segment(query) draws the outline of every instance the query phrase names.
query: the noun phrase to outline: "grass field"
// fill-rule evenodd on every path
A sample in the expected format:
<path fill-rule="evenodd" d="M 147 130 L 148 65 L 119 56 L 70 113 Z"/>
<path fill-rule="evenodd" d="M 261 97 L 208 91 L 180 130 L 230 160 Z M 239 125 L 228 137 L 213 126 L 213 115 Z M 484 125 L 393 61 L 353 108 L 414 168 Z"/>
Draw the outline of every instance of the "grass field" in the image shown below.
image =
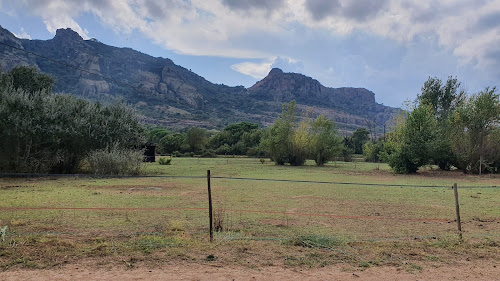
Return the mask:
<path fill-rule="evenodd" d="M 174 158 L 171 165 L 146 164 L 145 170 L 153 177 L 125 178 L 0 178 L 0 229 L 6 225 L 5 241 L 0 240 L 0 265 L 4 270 L 21 267 L 48 268 L 62 264 L 90 260 L 98 264 L 122 264 L 130 267 L 138 263 L 160 264 L 181 261 L 200 263 L 236 264 L 254 267 L 275 265 L 316 267 L 336 263 L 348 263 L 358 267 L 368 267 L 381 264 L 401 266 L 409 270 L 419 270 L 422 262 L 447 263 L 464 259 L 483 259 L 500 260 L 500 188 L 499 175 L 472 176 L 455 171 L 447 172 L 427 169 L 416 175 L 394 175 L 385 164 L 339 162 L 316 168 L 311 161 L 302 167 L 280 166 L 250 158 Z M 214 244 L 208 241 L 208 226 L 207 170 L 211 170 L 212 193 L 216 218 L 222 231 L 216 232 Z M 464 241 L 458 240 L 452 184 L 458 183 Z M 288 181 L 261 181 L 233 178 L 251 178 Z M 292 181 L 334 182 L 343 184 L 296 182 Z"/>

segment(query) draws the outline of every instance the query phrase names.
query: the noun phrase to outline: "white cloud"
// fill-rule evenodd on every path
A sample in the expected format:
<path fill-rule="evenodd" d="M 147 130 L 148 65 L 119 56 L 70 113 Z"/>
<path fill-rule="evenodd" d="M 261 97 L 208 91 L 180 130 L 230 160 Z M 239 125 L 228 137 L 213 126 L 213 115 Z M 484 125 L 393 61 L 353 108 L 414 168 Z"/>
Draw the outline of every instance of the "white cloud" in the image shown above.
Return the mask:
<path fill-rule="evenodd" d="M 440 48 L 449 51 L 464 65 L 469 65 L 483 70 L 487 68 L 500 69 L 500 55 L 496 48 L 500 43 L 500 22 L 494 19 L 500 17 L 500 0 L 479 1 L 459 0 L 402 0 L 280 0 L 275 3 L 261 0 L 254 0 L 243 3 L 231 0 L 101 0 L 23 0 L 14 4 L 42 18 L 51 32 L 60 27 L 71 27 L 83 37 L 89 36 L 74 20 L 83 13 L 95 14 L 103 25 L 119 33 L 129 33 L 135 30 L 141 32 L 158 44 L 181 54 L 238 58 L 250 60 L 231 66 L 235 70 L 255 78 L 262 78 L 270 70 L 272 63 L 268 58 L 285 57 L 295 57 L 302 61 L 304 69 L 325 69 L 324 61 L 332 57 L 321 49 L 321 45 L 329 41 L 347 42 L 355 34 L 361 33 L 394 41 L 395 45 L 401 45 L 410 48 L 422 37 L 436 38 Z M 338 61 L 330 61 L 330 65 L 340 73 L 344 72 Z M 362 51 L 376 57 L 384 49 L 377 49 L 378 53 L 373 54 L 366 50 Z M 323 34 L 311 40 L 308 36 L 316 33 Z M 370 45 L 370 41 L 356 43 Z M 256 58 L 261 62 L 249 61 Z M 307 52 L 315 52 L 313 57 Z M 373 73 L 373 68 L 369 69 L 368 73 Z"/>
<path fill-rule="evenodd" d="M 70 28 L 76 32 L 84 39 L 89 39 L 88 32 L 87 30 L 83 30 L 73 19 L 69 17 L 61 16 L 62 17 L 53 18 L 45 20 L 44 21 L 44 25 L 45 23 L 47 29 L 51 34 L 55 34 L 57 30 L 57 29 L 64 28 Z"/>
<path fill-rule="evenodd" d="M 262 62 L 258 63 L 250 62 L 246 62 L 235 64 L 231 66 L 232 69 L 243 74 L 248 75 L 256 79 L 261 79 L 265 77 L 270 72 L 271 68 L 271 66 L 275 60 L 275 58 Z"/>
<path fill-rule="evenodd" d="M 17 38 L 26 39 L 30 39 L 30 40 L 32 39 L 30 35 L 23 29 L 25 28 L 21 28 L 20 33 L 13 33 Z"/>

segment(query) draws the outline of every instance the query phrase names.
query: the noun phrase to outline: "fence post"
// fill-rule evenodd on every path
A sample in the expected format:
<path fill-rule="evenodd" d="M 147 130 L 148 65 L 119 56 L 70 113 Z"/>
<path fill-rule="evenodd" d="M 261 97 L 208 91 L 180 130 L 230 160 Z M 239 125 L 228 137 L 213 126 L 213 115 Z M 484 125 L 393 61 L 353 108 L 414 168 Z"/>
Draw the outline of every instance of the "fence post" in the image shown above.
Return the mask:
<path fill-rule="evenodd" d="M 454 183 L 453 187 L 455 200 L 456 212 L 457 219 L 457 223 L 459 234 L 459 239 L 462 240 L 462 232 L 460 215 L 459 204 L 458 196 L 457 183 Z"/>
<path fill-rule="evenodd" d="M 210 170 L 207 170 L 207 178 L 208 190 L 209 208 L 209 228 L 210 238 L 210 242 L 213 242 L 213 222 L 212 207 L 211 188 L 211 181 Z"/>

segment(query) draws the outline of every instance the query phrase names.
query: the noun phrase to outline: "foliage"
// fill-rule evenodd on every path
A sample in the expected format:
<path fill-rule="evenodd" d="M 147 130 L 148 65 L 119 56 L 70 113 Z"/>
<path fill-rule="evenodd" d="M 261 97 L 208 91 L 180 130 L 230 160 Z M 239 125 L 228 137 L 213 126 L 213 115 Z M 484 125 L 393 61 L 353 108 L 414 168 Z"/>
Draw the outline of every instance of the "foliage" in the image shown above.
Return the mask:
<path fill-rule="evenodd" d="M 141 174 L 144 156 L 144 151 L 140 150 L 123 148 L 117 143 L 109 147 L 102 149 L 91 151 L 86 159 L 89 166 L 89 172 L 98 175 L 137 175 Z"/>
<path fill-rule="evenodd" d="M 354 131 L 354 132 L 347 144 L 353 150 L 355 154 L 362 154 L 363 152 L 363 145 L 369 140 L 369 136 L 370 134 L 367 130 L 366 128 L 359 128 Z"/>
<path fill-rule="evenodd" d="M 449 170 L 452 164 L 456 162 L 452 151 L 450 142 L 451 128 L 449 122 L 449 115 L 462 105 L 465 99 L 465 91 L 458 91 L 460 84 L 456 78 L 449 77 L 444 86 L 442 85 L 442 81 L 435 77 L 429 77 L 429 79 L 425 82 L 421 93 L 417 98 L 417 102 L 431 107 L 434 117 L 437 121 L 437 137 L 434 145 L 433 158 L 433 162 L 439 166 L 442 170 Z"/>
<path fill-rule="evenodd" d="M 162 154 L 165 153 L 161 150 L 160 143 L 161 139 L 170 133 L 167 129 L 163 128 L 155 128 L 148 131 L 147 130 L 146 136 L 147 142 L 153 144 L 157 146 L 157 150 L 156 150 L 158 154 Z"/>
<path fill-rule="evenodd" d="M 374 142 L 369 141 L 364 144 L 363 148 L 363 152 L 364 160 L 368 162 L 378 162 L 381 160 L 379 156 L 379 155 L 383 150 L 383 143 L 382 141 L 378 141 Z"/>
<path fill-rule="evenodd" d="M 186 139 L 186 135 L 181 133 L 174 133 L 176 134 L 171 134 L 167 135 L 160 139 L 159 144 L 159 148 L 162 153 L 172 154 L 174 152 L 185 152 L 190 149 L 189 148 L 185 141 Z"/>
<path fill-rule="evenodd" d="M 109 147 L 118 142 L 121 147 L 126 148 L 140 145 L 143 141 L 143 128 L 134 112 L 129 108 L 121 104 L 103 105 L 99 103 L 94 103 L 66 95 L 56 95 L 49 93 L 46 89 L 34 92 L 30 92 L 20 88 L 16 89 L 10 82 L 0 86 L 0 150 L 0 170 L 14 172 L 40 172 L 71 173 L 76 171 L 81 161 L 90 151 Z M 47 87 L 43 83 L 38 88 Z M 35 77 L 34 81 L 40 80 Z M 3 77 L 10 75 L 6 73 Z"/>
<path fill-rule="evenodd" d="M 23 90 L 30 93 L 42 91 L 51 92 L 54 80 L 50 75 L 41 73 L 34 67 L 18 66 L 13 68 L 10 72 L 2 75 L 0 82 L 1 87 L 5 87 L 9 85 L 14 89 L 19 90 Z"/>
<path fill-rule="evenodd" d="M 330 120 L 326 119 L 324 115 L 319 115 L 313 123 L 310 134 L 310 157 L 315 160 L 317 166 L 322 166 L 329 161 L 334 159 L 335 156 L 338 155 L 341 150 L 341 140 L 337 133 L 334 122 Z"/>
<path fill-rule="evenodd" d="M 309 151 L 309 140 L 310 142 L 309 135 L 310 125 L 308 119 L 304 118 L 293 131 L 291 136 L 292 140 L 291 142 L 290 149 L 288 152 L 288 162 L 293 166 L 300 166 L 304 165 L 305 161 L 307 160 Z"/>
<path fill-rule="evenodd" d="M 208 142 L 208 147 L 215 150 L 217 154 L 224 155 L 244 155 L 248 154 L 250 149 L 252 149 L 251 154 L 253 154 L 259 145 L 263 132 L 263 130 L 259 129 L 257 124 L 248 122 L 242 122 L 229 125 L 220 132 L 213 135 Z"/>
<path fill-rule="evenodd" d="M 271 158 L 277 165 L 283 165 L 290 162 L 290 153 L 293 139 L 292 138 L 294 130 L 294 123 L 296 119 L 296 105 L 295 101 L 292 101 L 288 104 L 284 104 L 282 110 L 281 116 L 276 119 L 272 126 L 269 127 L 262 141 L 263 147 L 265 147 Z"/>
<path fill-rule="evenodd" d="M 322 115 L 318 116 L 312 123 L 306 116 L 298 125 L 293 124 L 296 118 L 295 112 L 297 104 L 293 101 L 284 105 L 282 114 L 267 131 L 261 143 L 276 164 L 281 165 L 288 163 L 294 166 L 299 166 L 304 164 L 307 159 L 314 159 L 317 165 L 321 166 L 332 159 L 341 152 L 342 146 L 333 121 L 327 119 Z"/>
<path fill-rule="evenodd" d="M 217 156 L 217 154 L 212 150 L 205 150 L 200 156 L 200 157 L 207 158 L 216 158 Z"/>
<path fill-rule="evenodd" d="M 186 134 L 186 143 L 189 147 L 190 151 L 194 152 L 198 152 L 202 150 L 205 146 L 206 138 L 206 132 L 204 129 L 196 127 L 192 127 L 194 128 L 189 129 Z"/>
<path fill-rule="evenodd" d="M 407 118 L 400 117 L 393 132 L 387 134 L 383 152 L 382 159 L 387 162 L 396 173 L 414 173 L 422 166 L 430 163 L 432 158 L 433 144 L 436 138 L 436 122 L 433 116 L 431 107 L 425 105 L 421 105 L 409 113 Z"/>
<path fill-rule="evenodd" d="M 172 160 L 171 158 L 159 158 L 158 163 L 161 165 L 170 165 Z"/>
<path fill-rule="evenodd" d="M 452 140 L 452 149 L 457 158 L 457 164 L 459 168 L 466 172 L 471 172 L 475 173 L 482 172 L 488 169 L 490 165 L 498 161 L 498 134 L 500 118 L 500 107 L 499 94 L 497 94 L 495 88 L 490 89 L 486 89 L 466 100 L 464 104 L 456 110 L 451 118 L 451 123 L 453 127 Z"/>

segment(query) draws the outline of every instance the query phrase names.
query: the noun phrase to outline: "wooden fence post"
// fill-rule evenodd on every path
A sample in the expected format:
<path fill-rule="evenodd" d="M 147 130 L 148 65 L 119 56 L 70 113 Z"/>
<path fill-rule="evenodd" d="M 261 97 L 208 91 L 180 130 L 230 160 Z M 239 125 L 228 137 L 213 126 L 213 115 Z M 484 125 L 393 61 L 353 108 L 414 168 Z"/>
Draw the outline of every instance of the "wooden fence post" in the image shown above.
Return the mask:
<path fill-rule="evenodd" d="M 459 233 L 459 237 L 461 241 L 462 239 L 462 231 L 460 215 L 459 205 L 458 194 L 457 185 L 455 182 L 453 186 L 455 201 L 456 210 L 457 224 Z"/>
<path fill-rule="evenodd" d="M 210 170 L 207 170 L 207 178 L 208 190 L 209 208 L 209 226 L 210 238 L 210 242 L 213 242 L 213 222 L 212 207 L 211 188 L 211 181 Z"/>

